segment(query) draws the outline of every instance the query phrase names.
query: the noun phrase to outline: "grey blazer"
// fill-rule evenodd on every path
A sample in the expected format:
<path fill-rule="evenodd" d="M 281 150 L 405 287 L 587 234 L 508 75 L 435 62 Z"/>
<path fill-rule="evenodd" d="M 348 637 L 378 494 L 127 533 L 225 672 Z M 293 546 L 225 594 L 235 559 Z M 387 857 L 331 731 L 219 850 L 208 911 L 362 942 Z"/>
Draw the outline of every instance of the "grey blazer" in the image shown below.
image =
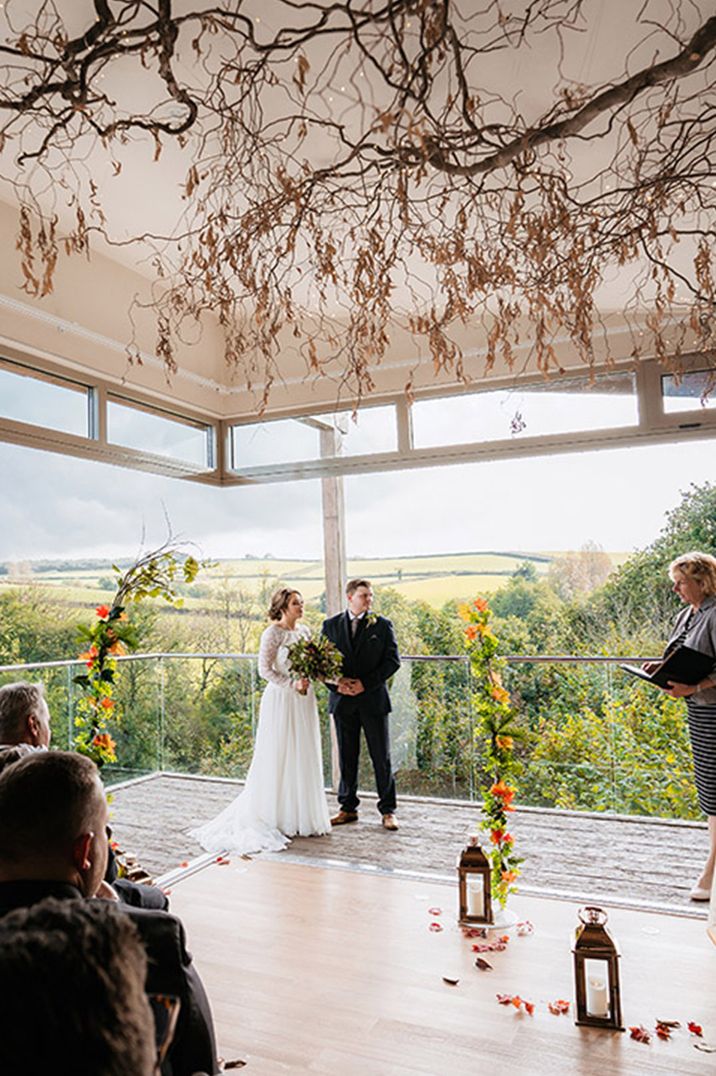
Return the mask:
<path fill-rule="evenodd" d="M 714 657 L 714 666 L 708 678 L 716 679 L 716 595 L 710 595 L 703 600 L 698 610 L 694 612 L 692 622 L 683 644 Z M 711 687 L 688 696 L 697 704 L 702 705 L 716 706 L 716 687 Z M 690 606 L 686 606 L 677 616 L 669 642 L 680 635 L 692 610 Z"/>

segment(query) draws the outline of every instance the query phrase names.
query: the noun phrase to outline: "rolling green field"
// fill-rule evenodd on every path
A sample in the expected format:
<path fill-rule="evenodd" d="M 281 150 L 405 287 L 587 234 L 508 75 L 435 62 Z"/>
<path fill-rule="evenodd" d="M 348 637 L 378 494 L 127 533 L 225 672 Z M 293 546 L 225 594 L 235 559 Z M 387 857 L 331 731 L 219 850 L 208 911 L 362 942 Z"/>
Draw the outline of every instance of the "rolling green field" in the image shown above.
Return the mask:
<path fill-rule="evenodd" d="M 348 576 L 369 578 L 376 587 L 391 587 L 410 600 L 423 600 L 438 608 L 450 599 L 465 600 L 479 594 L 490 594 L 503 585 L 521 563 L 530 562 L 539 575 L 545 575 L 554 559 L 562 554 L 553 552 L 484 551 L 427 556 L 351 559 L 348 563 Z M 309 602 L 316 601 L 324 589 L 323 566 L 320 560 L 284 560 L 269 557 L 222 561 L 202 572 L 195 587 L 188 590 L 184 601 L 187 612 L 207 612 L 224 608 L 221 592 L 230 589 L 239 594 L 256 595 L 280 583 L 297 586 Z M 0 589 L 32 583 L 43 587 L 49 595 L 65 604 L 80 608 L 107 602 L 113 591 L 98 584 L 112 575 L 109 564 L 102 567 L 73 566 L 69 561 L 63 569 L 43 570 L 42 563 L 25 565 L 22 569 L 0 577 Z M 616 568 L 627 557 L 626 553 L 609 553 L 613 564 Z"/>

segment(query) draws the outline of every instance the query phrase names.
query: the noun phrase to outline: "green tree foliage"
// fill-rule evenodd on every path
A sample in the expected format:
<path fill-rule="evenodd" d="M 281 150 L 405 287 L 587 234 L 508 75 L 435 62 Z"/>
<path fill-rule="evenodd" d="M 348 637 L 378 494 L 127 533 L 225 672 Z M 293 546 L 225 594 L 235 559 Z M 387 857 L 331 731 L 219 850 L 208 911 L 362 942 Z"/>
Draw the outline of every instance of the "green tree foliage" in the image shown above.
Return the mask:
<path fill-rule="evenodd" d="M 669 563 L 681 554 L 696 549 L 716 554 L 716 486 L 707 483 L 702 485 L 693 484 L 681 494 L 681 502 L 667 514 L 665 525 L 657 538 L 643 550 L 630 557 L 598 593 L 594 595 L 593 602 L 602 620 L 613 622 L 625 636 L 643 634 L 645 623 L 651 626 L 651 636 L 655 643 L 661 643 L 667 634 L 679 605 L 678 599 L 673 595 L 667 571 Z"/>

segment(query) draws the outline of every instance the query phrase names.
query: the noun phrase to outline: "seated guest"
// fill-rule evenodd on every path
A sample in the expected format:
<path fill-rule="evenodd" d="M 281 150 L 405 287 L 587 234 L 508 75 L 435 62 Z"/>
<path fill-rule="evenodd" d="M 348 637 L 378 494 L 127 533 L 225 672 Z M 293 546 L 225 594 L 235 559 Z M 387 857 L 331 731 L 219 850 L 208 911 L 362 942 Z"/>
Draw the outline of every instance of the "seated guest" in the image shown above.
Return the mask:
<path fill-rule="evenodd" d="M 42 685 L 25 682 L 18 682 L 0 686 L 0 748 L 22 744 L 27 745 L 27 749 L 48 748 L 51 739 L 50 716 Z"/>
<path fill-rule="evenodd" d="M 17 909 L 0 920 L 0 1073 L 30 1076 L 77 1076 L 82 1072 L 98 1076 L 152 1076 L 155 1070 L 155 1026 L 144 989 L 148 961 L 137 932 L 127 915 L 93 901 L 60 901 L 48 899 L 28 909 Z"/>
<path fill-rule="evenodd" d="M 48 749 L 51 739 L 50 715 L 41 684 L 18 682 L 0 686 L 0 771 L 23 754 Z M 99 895 L 106 899 L 118 899 L 134 906 L 168 910 L 168 898 L 158 887 L 137 884 L 119 877 L 115 857 L 110 845 L 105 881 L 109 884 Z"/>
<path fill-rule="evenodd" d="M 30 906 L 51 896 L 61 900 L 94 899 L 103 880 L 107 864 L 108 846 L 105 831 L 109 809 L 96 765 L 84 756 L 67 752 L 36 752 L 6 768 L 0 775 L 0 917 L 16 908 Z M 169 1067 L 162 1070 L 175 1076 L 192 1076 L 197 1072 L 216 1073 L 217 1067 L 213 1023 L 205 991 L 185 946 L 184 932 L 180 921 L 163 911 L 118 905 L 137 927 L 148 957 L 147 992 L 178 996 L 181 1003 L 175 1038 L 168 1054 Z M 113 906 L 104 900 L 95 904 L 111 916 Z"/>

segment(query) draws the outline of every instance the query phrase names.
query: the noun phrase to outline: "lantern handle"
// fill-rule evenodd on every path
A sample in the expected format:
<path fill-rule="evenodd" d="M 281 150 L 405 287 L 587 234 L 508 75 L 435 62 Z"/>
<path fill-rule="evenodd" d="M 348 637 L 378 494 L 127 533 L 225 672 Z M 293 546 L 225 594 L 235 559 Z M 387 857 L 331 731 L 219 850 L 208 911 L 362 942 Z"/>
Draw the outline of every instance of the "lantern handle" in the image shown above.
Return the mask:
<path fill-rule="evenodd" d="M 587 925 L 597 924 L 603 926 L 608 920 L 608 915 L 606 911 L 596 906 L 584 906 L 578 910 L 578 917 L 582 924 Z"/>

